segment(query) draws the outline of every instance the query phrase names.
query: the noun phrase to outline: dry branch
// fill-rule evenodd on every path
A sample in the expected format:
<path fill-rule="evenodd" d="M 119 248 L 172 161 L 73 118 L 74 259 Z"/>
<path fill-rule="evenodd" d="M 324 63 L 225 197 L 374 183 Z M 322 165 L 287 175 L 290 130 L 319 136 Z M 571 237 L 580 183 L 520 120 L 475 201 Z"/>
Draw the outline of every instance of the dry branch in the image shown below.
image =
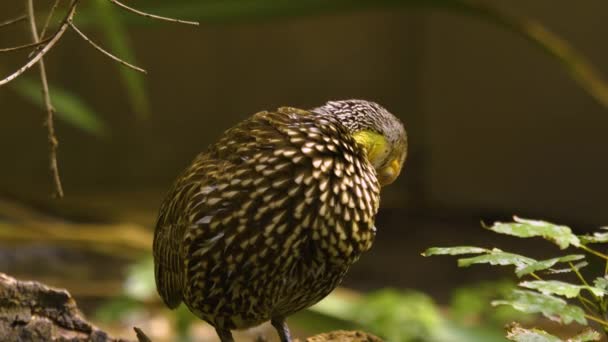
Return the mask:
<path fill-rule="evenodd" d="M 53 178 L 55 186 L 55 192 L 58 198 L 62 198 L 64 194 L 59 173 L 57 159 L 57 150 L 58 142 L 54 128 L 54 116 L 55 110 L 52 104 L 50 96 L 46 70 L 43 58 L 41 57 L 38 62 L 39 67 L 43 98 L 47 114 L 46 122 L 47 130 L 47 136 L 49 144 L 49 165 Z M 40 43 L 33 4 L 33 0 L 28 0 L 27 3 L 28 14 L 32 37 L 36 45 Z"/>
<path fill-rule="evenodd" d="M 45 21 L 45 23 L 42 30 L 41 29 L 40 35 L 41 39 L 44 39 L 48 26 L 49 28 L 50 21 L 53 16 L 54 13 L 61 1 L 62 0 L 55 0 L 55 1 L 49 12 Z"/>
<path fill-rule="evenodd" d="M 126 10 L 131 12 L 148 18 L 171 22 L 190 25 L 199 26 L 199 22 L 189 21 L 160 16 L 144 12 L 128 6 L 116 0 L 108 0 L 118 6 Z"/>
<path fill-rule="evenodd" d="M 21 16 L 11 19 L 7 20 L 3 22 L 0 22 L 0 28 L 7 26 L 23 21 L 27 19 L 27 16 L 25 15 L 21 15 Z"/>
<path fill-rule="evenodd" d="M 46 32 L 55 11 L 62 0 L 55 0 L 47 16 L 42 30 L 39 35 L 32 0 L 27 0 L 28 14 L 0 23 L 0 27 L 13 24 L 28 18 L 34 43 L 8 48 L 0 48 L 0 52 L 16 51 L 33 47 L 37 47 L 28 57 L 27 63 L 8 76 L 0 80 L 0 87 L 7 84 L 24 73 L 36 64 L 39 65 L 43 99 L 47 114 L 46 124 L 48 133 L 50 168 L 54 183 L 56 196 L 60 198 L 64 195 L 57 162 L 57 152 L 58 142 L 54 127 L 54 116 L 55 112 L 51 100 L 45 66 L 43 58 L 63 36 L 68 27 L 72 28 L 79 36 L 100 52 L 119 63 L 142 73 L 147 72 L 143 69 L 125 61 L 105 50 L 95 43 L 74 25 L 72 20 L 75 14 L 77 5 L 79 0 L 71 0 L 67 13 L 60 23 L 59 27 L 49 38 L 45 37 Z M 146 17 L 159 20 L 199 26 L 198 22 L 181 20 L 150 14 L 130 7 L 116 0 L 108 0 L 114 4 L 127 11 Z"/>
<path fill-rule="evenodd" d="M 129 63 L 125 61 L 105 50 L 98 45 L 89 38 L 73 24 L 73 23 L 70 19 L 69 25 L 79 36 L 87 42 L 94 48 L 98 51 L 117 62 L 125 66 L 145 74 L 147 73 L 146 70 Z"/>
<path fill-rule="evenodd" d="M 35 43 L 31 43 L 13 47 L 5 48 L 0 48 L 0 53 L 7 52 L 12 52 L 39 46 L 46 44 L 50 39 L 51 38 L 47 38 Z"/>
<path fill-rule="evenodd" d="M 78 0 L 73 0 L 70 6 L 67 14 L 58 30 L 52 35 L 48 43 L 33 56 L 27 63 L 12 74 L 1 80 L 0 81 L 0 87 L 10 82 L 22 74 L 29 69 L 35 64 L 56 44 L 66 31 L 68 27 L 68 20 L 73 18 Z"/>

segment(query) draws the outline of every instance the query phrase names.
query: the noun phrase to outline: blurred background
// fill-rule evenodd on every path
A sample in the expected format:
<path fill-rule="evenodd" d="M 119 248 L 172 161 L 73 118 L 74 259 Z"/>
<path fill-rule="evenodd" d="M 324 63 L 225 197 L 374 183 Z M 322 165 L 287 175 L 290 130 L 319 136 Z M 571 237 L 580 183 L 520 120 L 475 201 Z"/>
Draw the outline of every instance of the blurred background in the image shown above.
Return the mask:
<path fill-rule="evenodd" d="M 497 237 L 480 228 L 479 221 L 507 220 L 514 214 L 568 224 L 580 233 L 608 224 L 607 96 L 603 105 L 600 87 L 590 80 L 608 74 L 607 1 L 591 0 L 578 4 L 550 1 L 339 1 L 330 5 L 323 2 L 222 1 L 135 1 L 131 5 L 158 14 L 202 21 L 200 28 L 154 21 L 125 12 L 104 0 L 84 2 L 76 16 L 76 24 L 100 45 L 149 71 L 147 75 L 135 74 L 99 54 L 73 32 L 68 32 L 45 59 L 58 113 L 59 165 L 67 197 L 55 201 L 49 170 L 44 110 L 40 106 L 37 72 L 32 71 L 0 90 L 0 271 L 26 279 L 34 279 L 71 290 L 90 317 L 131 339 L 129 328 L 135 322 L 157 340 L 204 336 L 213 341 L 205 327 L 189 324 L 192 319 L 184 312 L 172 317 L 155 296 L 149 252 L 155 217 L 162 197 L 180 171 L 226 129 L 257 111 L 285 105 L 309 109 L 334 99 L 361 98 L 378 102 L 404 121 L 410 138 L 409 157 L 404 171 L 396 183 L 384 189 L 382 208 L 377 218 L 379 231 L 374 247 L 350 271 L 342 291 L 327 306 L 292 319 L 300 336 L 325 330 L 327 325 L 342 327 L 350 319 L 339 312 L 362 293 L 374 292 L 372 300 L 398 302 L 398 317 L 426 320 L 403 340 L 424 340 L 425 331 L 445 317 L 445 307 L 471 309 L 476 299 L 481 307 L 455 325 L 475 328 L 489 300 L 457 297 L 496 293 L 503 282 L 490 285 L 478 282 L 503 279 L 510 275 L 483 267 L 458 270 L 453 259 L 420 257 L 420 253 L 429 246 L 462 244 L 530 251 L 546 258 L 558 249 L 546 244 Z M 537 30 L 537 22 L 560 37 L 596 68 L 590 74 L 559 54 L 572 52 Z M 26 23 L 0 29 L 0 48 L 31 41 Z M 26 53 L 0 54 L 0 75 L 8 75 L 26 61 Z M 24 12 L 20 2 L 0 2 L 1 21 Z M 480 334 L 501 335 L 499 318 Z M 38 5 L 41 19 L 47 14 L 52 1 Z M 57 20 L 65 14 L 65 7 L 59 7 Z"/>

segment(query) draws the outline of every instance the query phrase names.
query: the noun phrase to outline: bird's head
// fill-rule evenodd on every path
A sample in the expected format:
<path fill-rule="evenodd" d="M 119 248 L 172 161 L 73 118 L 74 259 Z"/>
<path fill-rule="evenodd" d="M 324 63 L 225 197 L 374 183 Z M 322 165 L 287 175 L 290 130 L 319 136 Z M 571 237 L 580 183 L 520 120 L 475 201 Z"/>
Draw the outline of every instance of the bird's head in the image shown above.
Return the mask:
<path fill-rule="evenodd" d="M 407 154 L 407 136 L 402 122 L 384 108 L 376 103 L 363 100 L 345 100 L 343 101 L 331 101 L 320 107 L 313 109 L 313 111 L 337 117 L 366 152 L 368 160 L 375 168 L 379 182 L 383 186 L 392 183 L 399 175 Z"/>

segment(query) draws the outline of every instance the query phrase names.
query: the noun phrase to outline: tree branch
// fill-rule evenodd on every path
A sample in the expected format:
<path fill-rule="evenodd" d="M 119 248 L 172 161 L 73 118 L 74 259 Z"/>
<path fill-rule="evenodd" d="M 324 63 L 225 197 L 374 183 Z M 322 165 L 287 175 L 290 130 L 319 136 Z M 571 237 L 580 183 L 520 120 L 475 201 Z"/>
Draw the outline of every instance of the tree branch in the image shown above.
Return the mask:
<path fill-rule="evenodd" d="M 73 0 L 71 5 L 66 16 L 63 20 L 61 25 L 57 31 L 52 35 L 48 43 L 32 58 L 23 66 L 13 73 L 0 81 L 0 87 L 10 82 L 31 68 L 35 64 L 56 44 L 66 31 L 68 27 L 68 20 L 73 18 L 78 0 Z"/>
<path fill-rule="evenodd" d="M 5 48 L 0 48 L 0 53 L 17 51 L 29 48 L 36 47 L 46 44 L 51 38 L 47 38 L 35 43 L 31 43 L 13 47 Z"/>
<path fill-rule="evenodd" d="M 199 26 L 199 22 L 189 21 L 165 17 L 147 13 L 133 8 L 126 5 L 122 3 L 117 0 L 108 0 L 118 6 L 126 10 L 139 15 L 150 18 L 165 21 L 190 25 Z"/>
<path fill-rule="evenodd" d="M 40 36 L 43 40 L 44 38 L 51 19 L 56 9 L 61 1 L 62 0 L 55 0 L 55 1 L 52 7 L 51 8 L 49 13 L 45 21 L 45 23 L 42 30 L 41 31 Z"/>
<path fill-rule="evenodd" d="M 21 16 L 11 19 L 7 20 L 3 22 L 0 22 L 0 28 L 7 26 L 23 21 L 27 19 L 27 16 L 25 15 L 21 15 Z"/>
<path fill-rule="evenodd" d="M 50 96 L 48 83 L 44 61 L 41 56 L 38 62 L 40 74 L 40 78 L 42 87 L 42 93 L 45 106 L 47 113 L 47 117 L 46 122 L 48 134 L 48 139 L 50 147 L 49 155 L 50 163 L 50 168 L 53 178 L 55 186 L 55 192 L 57 197 L 62 198 L 64 194 L 59 173 L 57 162 L 57 149 L 58 143 L 54 128 L 54 114 L 55 110 L 52 104 Z M 27 6 L 28 14 L 32 37 L 36 44 L 40 43 L 40 39 L 36 23 L 33 4 L 33 0 L 27 0 Z"/>
<path fill-rule="evenodd" d="M 94 48 L 103 54 L 114 60 L 119 63 L 125 66 L 145 74 L 148 72 L 141 68 L 127 62 L 117 57 L 109 52 L 105 50 L 95 43 L 76 27 L 70 19 L 68 22 L 70 27 L 83 39 L 87 42 Z"/>

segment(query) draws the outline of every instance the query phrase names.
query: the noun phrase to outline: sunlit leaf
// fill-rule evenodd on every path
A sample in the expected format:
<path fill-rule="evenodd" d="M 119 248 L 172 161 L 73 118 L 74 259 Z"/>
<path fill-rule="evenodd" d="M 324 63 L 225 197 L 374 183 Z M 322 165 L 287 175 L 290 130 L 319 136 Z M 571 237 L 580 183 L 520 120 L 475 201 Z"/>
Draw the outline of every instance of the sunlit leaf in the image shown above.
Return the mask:
<path fill-rule="evenodd" d="M 536 328 L 528 329 L 524 328 L 517 324 L 512 324 L 509 328 L 507 332 L 507 339 L 511 341 L 520 342 L 562 342 L 562 340 L 556 336 L 552 335 L 541 329 Z"/>
<path fill-rule="evenodd" d="M 608 241 L 608 232 L 597 232 L 592 235 L 582 235 L 578 236 L 581 242 L 581 243 L 585 244 L 598 243 L 607 243 Z"/>
<path fill-rule="evenodd" d="M 553 268 L 545 271 L 545 273 L 550 274 L 557 274 L 574 272 L 575 270 L 577 271 L 589 265 L 589 263 L 585 261 L 581 261 L 572 265 L 572 267 L 563 268 L 555 269 Z"/>
<path fill-rule="evenodd" d="M 535 259 L 530 258 L 520 255 L 512 253 L 505 252 L 499 249 L 494 248 L 489 253 L 474 257 L 467 258 L 463 258 L 458 260 L 458 266 L 463 267 L 467 267 L 474 264 L 486 264 L 506 266 L 511 265 L 515 266 L 518 270 L 526 267 L 537 262 Z"/>
<path fill-rule="evenodd" d="M 605 275 L 604 277 L 599 277 L 594 280 L 594 286 L 605 291 L 608 291 L 608 280 Z"/>
<path fill-rule="evenodd" d="M 562 249 L 564 249 L 571 245 L 576 246 L 580 246 L 580 241 L 576 235 L 574 235 L 569 227 L 557 225 L 545 221 L 535 220 L 531 220 L 514 217 L 515 222 L 509 223 L 505 223 L 497 222 L 487 228 L 495 232 L 524 238 L 533 237 L 542 237 L 557 244 Z"/>
<path fill-rule="evenodd" d="M 558 263 L 570 262 L 582 259 L 584 259 L 585 255 L 566 255 L 566 256 L 554 258 L 538 261 L 516 271 L 516 276 L 520 277 L 524 275 L 539 271 L 548 269 L 552 267 Z"/>
<path fill-rule="evenodd" d="M 553 296 L 531 291 L 517 290 L 513 290 L 510 300 L 497 300 L 492 302 L 492 305 L 508 305 L 520 311 L 528 313 L 541 313 L 546 317 L 550 319 L 561 323 L 568 324 L 574 321 L 581 324 L 586 325 L 587 323 L 583 309 L 577 306 L 568 304 L 565 300 Z"/>
<path fill-rule="evenodd" d="M 131 63 L 136 63 L 135 54 L 131 46 L 128 33 L 122 22 L 122 17 L 116 14 L 123 11 L 118 9 L 106 0 L 95 0 L 90 3 L 95 10 L 95 24 L 102 29 L 106 39 L 108 50 L 117 56 Z M 132 108 L 137 115 L 141 117 L 145 117 L 149 115 L 150 107 L 145 85 L 144 78 L 142 74 L 113 61 L 108 59 L 108 63 L 114 63 L 118 69 Z M 97 53 L 92 50 L 91 53 Z"/>
<path fill-rule="evenodd" d="M 90 107 L 76 95 L 55 85 L 49 84 L 49 91 L 51 95 L 52 103 L 56 111 L 57 118 L 66 122 L 93 135 L 100 136 L 107 132 L 105 124 L 101 120 L 99 115 Z M 19 95 L 45 109 L 42 94 L 42 89 L 40 83 L 24 77 L 21 77 L 11 84 Z"/>
<path fill-rule="evenodd" d="M 527 288 L 536 290 L 544 294 L 564 296 L 568 298 L 573 298 L 578 296 L 581 290 L 586 290 L 598 297 L 603 297 L 605 293 L 603 289 L 591 286 L 570 284 L 570 283 L 554 280 L 536 280 L 534 281 L 525 281 L 519 284 L 521 286 Z"/>
<path fill-rule="evenodd" d="M 436 255 L 453 255 L 474 254 L 484 253 L 491 252 L 487 249 L 478 247 L 468 246 L 457 246 L 455 247 L 435 247 L 429 248 L 421 254 L 426 257 Z"/>

